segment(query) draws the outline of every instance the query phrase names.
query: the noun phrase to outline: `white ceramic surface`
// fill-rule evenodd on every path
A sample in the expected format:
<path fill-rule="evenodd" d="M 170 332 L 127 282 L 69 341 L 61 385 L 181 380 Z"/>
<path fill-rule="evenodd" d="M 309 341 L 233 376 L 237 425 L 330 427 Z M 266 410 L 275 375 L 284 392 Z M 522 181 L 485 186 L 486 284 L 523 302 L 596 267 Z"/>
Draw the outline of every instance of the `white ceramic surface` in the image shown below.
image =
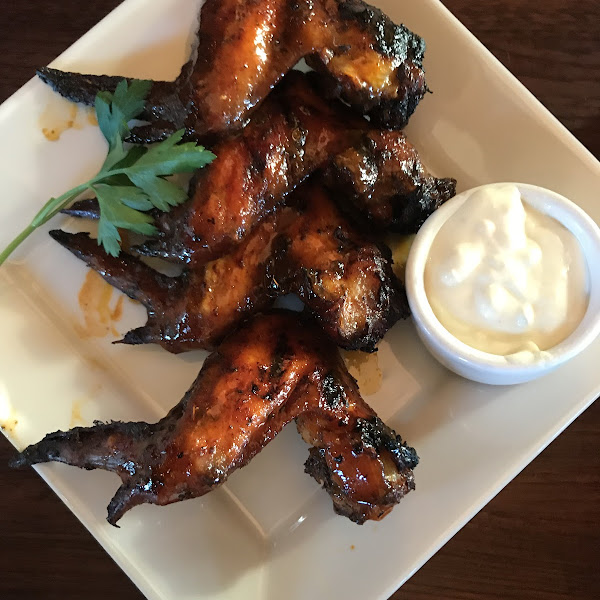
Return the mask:
<path fill-rule="evenodd" d="M 600 394 L 598 367 L 600 340 L 559 370 L 535 382 L 509 388 L 470 383 L 454 375 L 433 361 L 408 321 L 390 331 L 380 350 L 383 388 L 367 399 L 386 421 L 416 447 L 422 460 L 416 471 L 416 489 L 382 522 L 358 526 L 334 514 L 328 496 L 302 471 L 308 450 L 291 426 L 246 468 L 234 474 L 225 486 L 206 497 L 165 507 L 141 506 L 127 513 L 118 530 L 105 523 L 106 505 L 119 484 L 116 476 L 98 471 L 87 472 L 57 464 L 42 466 L 38 471 L 149 599 L 303 600 L 307 598 L 386 599 L 400 585 Z M 37 440 L 47 432 L 100 419 L 157 419 L 178 401 L 197 373 L 204 353 L 173 356 L 155 348 L 111 346 L 113 336 L 84 340 L 77 335 L 75 325 L 81 318 L 76 298 L 86 272 L 84 265 L 40 231 L 23 245 L 12 264 L 0 270 L 0 329 L 5 341 L 0 350 L 0 417 L 19 419 L 9 438 L 18 448 Z M 456 176 L 461 190 L 496 181 L 524 181 L 550 188 L 572 199 L 600 222 L 600 165 L 436 0 L 375 0 L 376 4 L 426 38 L 428 83 L 435 93 L 424 99 L 406 131 L 436 174 Z M 3 166 L 3 200 L 0 204 L 0 246 L 12 239 L 45 200 L 81 182 L 98 169 L 104 150 L 100 133 L 94 127 L 67 131 L 58 142 L 48 142 L 40 132 L 38 117 L 54 97 L 39 81 L 31 81 L 0 107 L 0 162 Z M 54 63 L 58 68 L 157 78 L 174 77 L 184 60 L 200 0 L 127 0 Z M 144 311 L 126 301 L 126 315 L 117 325 L 120 334 L 143 321 Z"/>
<path fill-rule="evenodd" d="M 429 302 L 425 288 L 424 275 L 431 247 L 441 227 L 464 203 L 472 194 L 483 188 L 492 188 L 507 184 L 499 183 L 486 185 L 459 193 L 429 217 L 416 236 L 411 248 L 406 268 L 406 288 L 413 319 L 416 325 L 418 335 L 435 358 L 452 371 L 468 379 L 482 383 L 500 385 L 523 383 L 548 374 L 587 348 L 600 333 L 600 268 L 600 230 L 594 221 L 578 206 L 562 196 L 546 189 L 528 184 L 515 183 L 524 202 L 537 210 L 554 218 L 568 229 L 578 241 L 587 266 L 589 301 L 586 313 L 576 329 L 563 341 L 527 364 L 507 360 L 502 356 L 486 353 L 469 346 L 455 337 L 440 323 Z"/>

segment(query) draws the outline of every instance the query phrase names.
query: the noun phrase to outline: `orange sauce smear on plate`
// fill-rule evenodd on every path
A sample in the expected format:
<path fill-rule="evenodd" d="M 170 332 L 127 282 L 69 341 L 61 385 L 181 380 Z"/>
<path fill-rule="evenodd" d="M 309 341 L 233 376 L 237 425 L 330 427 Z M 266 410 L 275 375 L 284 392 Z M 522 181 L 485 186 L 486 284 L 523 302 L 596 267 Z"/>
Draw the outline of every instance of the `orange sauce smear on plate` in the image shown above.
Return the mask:
<path fill-rule="evenodd" d="M 114 324 L 122 318 L 124 296 L 120 295 L 112 307 L 111 302 L 113 295 L 113 288 L 107 283 L 96 272 L 89 270 L 78 296 L 79 305 L 83 314 L 84 324 L 77 327 L 77 331 L 82 338 L 101 337 L 111 334 L 119 337 L 119 333 L 115 328 Z"/>
<path fill-rule="evenodd" d="M 45 107 L 39 118 L 39 126 L 44 137 L 49 141 L 57 141 L 66 130 L 73 129 L 79 130 L 88 125 L 97 125 L 97 120 L 93 109 L 73 103 L 61 98 L 53 98 Z"/>
<path fill-rule="evenodd" d="M 357 351 L 343 351 L 342 354 L 347 368 L 350 373 L 357 381 L 361 395 L 368 396 L 376 393 L 381 388 L 382 382 L 382 372 L 379 366 L 378 357 L 377 353 L 368 353 Z"/>

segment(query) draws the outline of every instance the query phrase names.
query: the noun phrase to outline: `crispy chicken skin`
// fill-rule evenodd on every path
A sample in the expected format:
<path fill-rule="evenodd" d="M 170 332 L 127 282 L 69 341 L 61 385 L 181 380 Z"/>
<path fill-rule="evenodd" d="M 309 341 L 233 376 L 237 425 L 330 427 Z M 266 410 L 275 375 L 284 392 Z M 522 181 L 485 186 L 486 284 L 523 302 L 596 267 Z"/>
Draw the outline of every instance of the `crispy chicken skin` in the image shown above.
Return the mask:
<path fill-rule="evenodd" d="M 342 135 L 346 140 L 355 139 L 354 145 L 333 156 L 318 176 L 329 191 L 329 195 L 358 229 L 378 234 L 383 230 L 406 234 L 416 233 L 427 217 L 455 194 L 456 180 L 449 178 L 436 178 L 425 170 L 416 149 L 401 132 L 371 130 L 366 133 L 360 131 L 362 123 L 355 123 Z M 209 166 L 203 179 L 198 178 L 192 202 L 197 203 L 197 215 L 193 204 L 189 203 L 159 218 L 165 233 L 137 248 L 135 252 L 172 258 L 177 254 L 183 261 L 200 262 L 197 255 L 206 255 L 208 248 L 199 248 L 195 260 L 187 259 L 182 239 L 190 239 L 189 224 L 194 223 L 199 229 L 212 230 L 213 254 L 220 247 L 234 248 L 237 243 L 242 243 L 262 217 L 261 210 L 266 208 L 267 218 L 281 209 L 281 202 L 272 205 L 274 198 L 287 189 L 294 176 L 279 177 L 283 171 L 267 180 L 248 176 L 237 186 L 226 176 L 232 172 L 242 172 L 244 163 L 251 160 L 243 140 L 222 145 L 240 158 L 237 162 L 232 158 L 215 159 L 216 167 Z M 96 200 L 82 200 L 62 212 L 73 216 L 96 219 L 100 216 Z M 331 203 L 327 198 L 323 205 L 323 214 L 328 214 L 329 229 L 323 228 L 320 236 L 313 231 L 315 244 L 336 244 L 333 233 L 335 229 Z M 306 222 L 300 221 L 288 232 L 288 238 L 307 238 L 301 231 Z M 223 231 L 243 221 L 243 225 L 224 242 Z M 256 208 L 256 214 L 243 214 L 243 208 L 251 205 Z M 179 251 L 173 253 L 164 249 L 168 246 L 180 245 Z M 299 76 L 298 89 L 305 90 L 303 76 Z M 234 206 L 229 212 L 222 208 L 227 201 Z M 297 281 L 295 292 L 302 291 L 303 285 Z M 315 194 L 323 196 L 323 191 L 314 186 Z M 218 212 L 218 219 L 209 216 L 213 210 Z M 255 116 L 268 107 L 267 102 Z M 269 203 L 264 202 L 265 193 L 270 199 Z M 301 243 L 301 248 L 308 249 L 307 243 Z M 288 160 L 285 167 L 290 168 L 292 161 Z M 278 280 L 284 279 L 278 270 Z M 287 193 L 285 203 L 291 202 Z M 221 235 L 221 244 L 215 241 Z M 310 296 L 301 293 L 304 300 Z M 259 153 L 264 157 L 269 151 Z"/>
<path fill-rule="evenodd" d="M 335 156 L 327 170 L 325 181 L 341 205 L 359 220 L 366 221 L 376 229 L 389 230 L 405 234 L 416 233 L 426 218 L 444 202 L 455 195 L 456 179 L 440 179 L 428 174 L 422 164 L 417 151 L 401 132 L 389 131 L 370 131 L 354 146 Z"/>
<path fill-rule="evenodd" d="M 209 141 L 225 131 L 242 127 L 252 110 L 265 98 L 276 83 L 303 57 L 326 77 L 326 88 L 330 96 L 341 98 L 362 114 L 368 115 L 377 126 L 402 128 L 427 90 L 422 64 L 425 47 L 423 40 L 401 25 L 396 25 L 380 11 L 359 0 L 207 0 L 201 10 L 198 43 L 194 58 L 186 64 L 176 82 L 154 82 L 143 117 L 151 124 L 135 129 L 134 141 L 143 143 L 156 141 L 181 128 L 185 128 L 187 137 Z M 49 68 L 38 70 L 39 77 L 64 96 L 74 101 L 92 104 L 98 91 L 114 89 L 121 78 L 68 73 Z"/>
<path fill-rule="evenodd" d="M 318 95 L 311 84 L 312 76 L 295 71 L 289 73 L 255 113 L 247 126 L 236 136 L 221 142 L 213 148 L 216 158 L 210 165 L 199 171 L 192 182 L 189 201 L 157 219 L 158 236 L 137 250 L 141 253 L 183 263 L 201 264 L 230 252 L 258 223 L 277 207 L 300 182 L 316 169 L 323 165 L 334 155 L 349 147 L 358 140 L 367 123 L 363 118 L 357 118 L 340 102 L 329 103 Z"/>
<path fill-rule="evenodd" d="M 86 233 L 70 234 L 59 230 L 51 232 L 52 237 L 95 270 L 111 284 L 142 303 L 148 310 L 148 321 L 145 326 L 127 333 L 122 341 L 129 344 L 157 343 L 175 353 L 197 348 L 211 349 L 241 322 L 253 314 L 268 308 L 276 296 L 291 293 L 298 294 L 334 342 L 345 349 L 371 351 L 398 319 L 408 317 L 409 311 L 404 289 L 391 271 L 391 258 L 374 243 L 353 228 L 341 215 L 322 186 L 315 182 L 306 182 L 294 193 L 292 203 L 260 224 L 232 253 L 201 266 L 191 268 L 178 277 L 167 277 L 150 268 L 138 258 L 123 252 L 117 258 L 109 256 Z"/>
<path fill-rule="evenodd" d="M 399 319 L 408 317 L 410 313 L 404 289 L 393 273 L 391 257 L 387 249 L 376 244 L 344 218 L 321 185 L 312 182 L 301 187 L 294 196 L 294 201 L 303 207 L 301 215 L 285 228 L 274 242 L 276 256 L 281 254 L 281 259 L 274 261 L 272 272 L 283 291 L 296 293 L 311 311 L 329 337 L 341 347 L 350 350 L 374 351 L 377 343 Z"/>
<path fill-rule="evenodd" d="M 334 28 L 329 30 L 330 42 L 315 44 L 315 52 L 306 56 L 306 62 L 324 76 L 320 80 L 328 96 L 332 98 L 340 98 L 351 105 L 356 111 L 368 116 L 373 126 L 391 129 L 400 129 L 404 127 L 420 101 L 428 90 L 423 69 L 425 41 L 402 25 L 396 25 L 382 11 L 359 0 L 337 0 L 338 13 Z M 335 2 L 325 0 L 324 4 L 333 6 Z M 324 42 L 328 37 L 321 32 Z"/>
<path fill-rule="evenodd" d="M 115 422 L 50 434 L 38 443 L 28 447 L 11 462 L 18 467 L 55 460 L 87 469 L 102 469 L 118 473 L 123 483 L 108 506 L 108 522 L 114 525 L 132 507 L 144 503 L 164 505 L 206 494 L 224 482 L 233 471 L 244 466 L 294 418 L 304 440 L 312 446 L 305 468 L 330 494 L 336 511 L 358 523 L 384 517 L 403 496 L 414 488 L 413 470 L 419 461 L 415 451 L 381 421 L 361 397 L 356 383 L 348 373 L 336 348 L 313 324 L 293 313 L 278 312 L 259 317 L 227 339 L 205 362 L 196 380 L 180 402 L 156 424 Z"/>

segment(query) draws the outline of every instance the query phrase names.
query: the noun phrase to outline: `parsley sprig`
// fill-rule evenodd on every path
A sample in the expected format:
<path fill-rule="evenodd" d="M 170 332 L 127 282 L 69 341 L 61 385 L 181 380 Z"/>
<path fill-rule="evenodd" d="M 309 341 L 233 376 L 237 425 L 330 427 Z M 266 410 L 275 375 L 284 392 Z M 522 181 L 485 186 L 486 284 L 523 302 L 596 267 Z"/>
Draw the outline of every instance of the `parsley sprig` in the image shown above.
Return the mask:
<path fill-rule="evenodd" d="M 145 235 L 152 235 L 156 233 L 153 216 L 148 212 L 154 208 L 166 212 L 185 201 L 188 195 L 182 188 L 165 178 L 175 174 L 192 172 L 209 164 L 215 157 L 211 152 L 193 142 L 181 143 L 183 130 L 176 132 L 162 142 L 150 147 L 124 145 L 124 141 L 130 133 L 129 122 L 139 116 L 143 109 L 152 82 L 135 80 L 129 84 L 124 80 L 118 84 L 114 93 L 100 92 L 95 99 L 95 109 L 99 127 L 108 143 L 108 154 L 98 174 L 86 182 L 47 202 L 30 223 L 0 254 L 0 266 L 17 247 L 38 228 L 68 206 L 84 192 L 92 192 L 96 195 L 100 209 L 98 241 L 109 255 L 119 256 L 121 238 L 118 229 L 125 229 Z"/>

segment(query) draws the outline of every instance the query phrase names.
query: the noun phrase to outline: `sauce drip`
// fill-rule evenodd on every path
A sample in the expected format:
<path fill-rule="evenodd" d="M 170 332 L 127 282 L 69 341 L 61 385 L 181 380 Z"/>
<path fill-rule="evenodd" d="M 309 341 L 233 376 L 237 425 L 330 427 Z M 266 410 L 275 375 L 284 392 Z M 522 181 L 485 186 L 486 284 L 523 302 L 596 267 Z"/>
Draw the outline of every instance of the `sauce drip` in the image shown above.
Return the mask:
<path fill-rule="evenodd" d="M 98 125 L 93 108 L 88 108 L 71 102 L 57 96 L 52 98 L 45 107 L 39 118 L 39 126 L 44 137 L 49 141 L 58 141 L 63 133 L 70 129 L 74 129 L 78 130 L 82 129 L 87 125 Z"/>
<path fill-rule="evenodd" d="M 72 406 L 71 413 L 71 417 L 69 427 L 69 429 L 79 426 L 83 426 L 86 424 L 83 418 L 81 411 L 82 406 L 80 401 L 75 401 Z"/>
<path fill-rule="evenodd" d="M 382 372 L 379 366 L 378 357 L 377 353 L 367 353 L 359 351 L 342 351 L 342 355 L 346 364 L 347 369 L 357 382 L 361 393 L 364 396 L 372 395 L 378 392 L 382 384 Z"/>
<path fill-rule="evenodd" d="M 122 318 L 124 296 L 120 295 L 115 303 L 111 308 L 111 302 L 113 294 L 113 288 L 107 283 L 96 272 L 89 270 L 78 296 L 79 305 L 82 311 L 84 319 L 84 324 L 77 327 L 78 333 L 82 338 L 97 337 L 104 337 L 110 334 L 118 337 L 119 333 L 113 325 Z"/>

